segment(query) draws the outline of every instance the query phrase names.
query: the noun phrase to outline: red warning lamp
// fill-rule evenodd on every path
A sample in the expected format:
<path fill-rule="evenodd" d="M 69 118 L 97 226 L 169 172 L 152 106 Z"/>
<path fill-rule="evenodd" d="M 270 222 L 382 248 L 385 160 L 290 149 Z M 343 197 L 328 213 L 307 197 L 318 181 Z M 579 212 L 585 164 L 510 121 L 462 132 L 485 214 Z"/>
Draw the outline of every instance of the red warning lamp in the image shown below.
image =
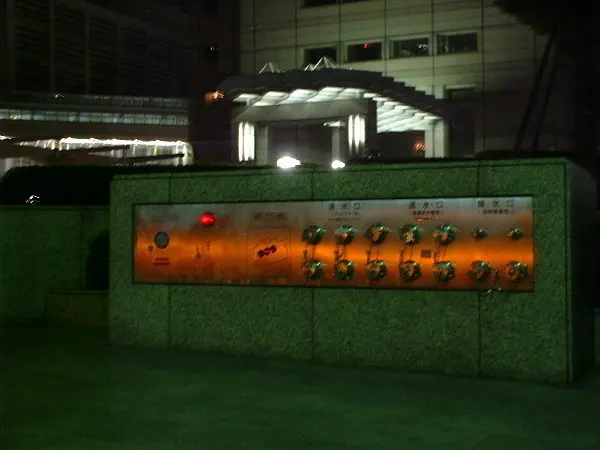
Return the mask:
<path fill-rule="evenodd" d="M 366 43 L 363 45 L 364 50 L 365 49 L 369 48 L 370 44 Z"/>
<path fill-rule="evenodd" d="M 216 218 L 214 213 L 209 212 L 205 212 L 200 216 L 198 220 L 200 224 L 206 227 L 213 227 L 216 222 Z"/>

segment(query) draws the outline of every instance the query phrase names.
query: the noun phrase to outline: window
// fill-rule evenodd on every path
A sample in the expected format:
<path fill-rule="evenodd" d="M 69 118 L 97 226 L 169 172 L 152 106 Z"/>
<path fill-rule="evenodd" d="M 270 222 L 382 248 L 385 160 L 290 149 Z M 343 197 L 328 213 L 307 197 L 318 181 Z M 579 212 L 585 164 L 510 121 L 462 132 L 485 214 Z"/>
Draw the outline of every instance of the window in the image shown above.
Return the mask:
<path fill-rule="evenodd" d="M 462 34 L 438 35 L 438 47 L 437 51 L 439 55 L 470 52 L 476 52 L 478 49 L 478 38 L 477 33 L 466 33 Z"/>
<path fill-rule="evenodd" d="M 160 115 L 148 114 L 145 117 L 145 123 L 148 124 L 157 125 L 161 123 L 161 117 Z"/>
<path fill-rule="evenodd" d="M 423 38 L 416 38 L 397 40 L 392 42 L 391 55 L 392 58 L 402 58 L 422 56 L 430 56 L 430 40 L 427 36 Z"/>
<path fill-rule="evenodd" d="M 314 7 L 321 6 L 334 5 L 338 3 L 338 1 L 336 0 L 304 0 L 304 7 Z"/>
<path fill-rule="evenodd" d="M 219 0 L 204 0 L 203 4 L 204 8 L 204 14 L 207 16 L 214 16 L 218 15 L 219 11 Z"/>
<path fill-rule="evenodd" d="M 220 49 L 217 45 L 205 45 L 203 51 L 204 61 L 209 62 L 215 63 L 219 61 L 219 57 Z"/>
<path fill-rule="evenodd" d="M 303 5 L 305 7 L 315 7 L 332 5 L 354 3 L 368 1 L 366 0 L 304 0 Z"/>
<path fill-rule="evenodd" d="M 475 101 L 475 88 L 471 87 L 461 87 L 459 88 L 450 88 L 446 89 L 446 97 L 448 100 L 461 101 L 463 102 L 468 101 Z"/>
<path fill-rule="evenodd" d="M 374 43 L 365 43 L 350 45 L 347 48 L 348 52 L 347 57 L 347 62 L 359 62 L 379 60 L 382 58 L 382 45 L 379 41 Z"/>
<path fill-rule="evenodd" d="M 337 61 L 337 48 L 333 47 L 323 47 L 319 48 L 305 49 L 304 59 L 305 65 L 312 64 L 317 64 L 321 58 L 326 57 L 334 62 Z"/>

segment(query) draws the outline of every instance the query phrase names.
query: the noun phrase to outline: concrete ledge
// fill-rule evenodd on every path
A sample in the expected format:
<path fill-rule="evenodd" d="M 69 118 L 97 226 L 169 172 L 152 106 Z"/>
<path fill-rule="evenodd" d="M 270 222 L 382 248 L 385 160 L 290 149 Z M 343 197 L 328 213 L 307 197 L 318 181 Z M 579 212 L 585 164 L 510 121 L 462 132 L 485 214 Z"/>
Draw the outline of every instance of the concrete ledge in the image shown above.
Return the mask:
<path fill-rule="evenodd" d="M 46 305 L 46 319 L 48 324 L 55 325 L 65 325 L 87 327 L 108 327 L 108 292 L 104 291 L 68 290 L 62 290 L 48 293 Z"/>

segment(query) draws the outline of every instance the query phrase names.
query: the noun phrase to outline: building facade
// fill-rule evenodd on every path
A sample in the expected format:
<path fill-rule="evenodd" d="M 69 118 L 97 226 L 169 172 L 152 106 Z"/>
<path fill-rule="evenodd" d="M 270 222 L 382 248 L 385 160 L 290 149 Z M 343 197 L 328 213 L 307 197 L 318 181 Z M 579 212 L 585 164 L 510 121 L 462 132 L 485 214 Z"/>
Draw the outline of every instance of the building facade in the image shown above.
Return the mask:
<path fill-rule="evenodd" d="M 69 0 L 2 0 L 2 27 L 3 35 L 2 57 L 4 69 L 3 98 L 9 100 L 13 92 L 34 92 L 119 95 L 155 97 L 187 97 L 192 49 L 186 15 L 148 0 L 140 9 L 140 2 L 125 2 Z M 128 6 L 126 11 L 113 11 L 117 4 Z M 159 7 L 162 20 L 157 17 Z"/>
<path fill-rule="evenodd" d="M 0 102 L 0 139 L 18 137 L 32 146 L 67 150 L 85 147 L 129 145 L 127 152 L 117 151 L 110 152 L 107 156 L 144 157 L 185 153 L 185 158 L 166 159 L 154 162 L 160 164 L 190 164 L 194 161 L 192 147 L 187 141 L 188 119 L 188 99 L 171 99 L 142 97 L 63 94 L 22 94 L 18 97 L 14 94 L 11 102 Z M 26 158 L 3 158 L 0 151 L 0 176 L 11 168 L 35 164 Z M 41 137 L 56 137 L 53 139 L 41 139 Z"/>
<path fill-rule="evenodd" d="M 229 162 L 232 136 L 230 125 L 232 110 L 231 103 L 216 101 L 210 94 L 215 93 L 220 83 L 225 79 L 239 72 L 240 64 L 240 17 L 239 0 L 205 0 L 199 1 L 179 0 L 180 4 L 189 4 L 193 33 L 196 37 L 197 47 L 194 53 L 189 115 L 190 119 L 189 140 L 193 146 L 197 161 L 202 164 L 213 164 Z"/>
<path fill-rule="evenodd" d="M 449 124 L 447 156 L 466 156 L 482 150 L 512 148 L 523 113 L 547 39 L 538 35 L 512 17 L 503 13 L 487 0 L 241 0 L 241 72 L 248 75 L 258 73 L 266 63 L 275 62 L 282 70 L 301 69 L 326 57 L 342 68 L 375 71 L 441 99 L 445 99 L 463 109 L 463 118 Z M 540 147 L 550 150 L 567 150 L 572 126 L 569 115 L 560 105 L 564 102 L 563 83 L 559 77 L 550 101 L 540 139 Z M 524 145 L 532 141 L 529 133 Z"/>
<path fill-rule="evenodd" d="M 195 139 L 218 139 L 224 136 L 206 134 L 202 130 L 229 129 L 229 117 L 221 125 L 204 106 L 204 91 L 214 89 L 221 75 L 237 69 L 239 40 L 235 37 L 233 49 L 223 25 L 230 12 L 226 7 L 216 8 L 220 2 L 179 0 L 0 0 L 0 137 L 56 136 L 88 142 L 136 142 L 135 155 L 159 154 L 170 149 L 179 152 L 183 142 L 188 152 L 189 142 Z M 5 160 L 4 169 L 28 163 L 23 160 Z M 189 115 L 194 117 L 196 126 L 190 126 Z M 233 35 L 239 35 L 239 26 Z"/>

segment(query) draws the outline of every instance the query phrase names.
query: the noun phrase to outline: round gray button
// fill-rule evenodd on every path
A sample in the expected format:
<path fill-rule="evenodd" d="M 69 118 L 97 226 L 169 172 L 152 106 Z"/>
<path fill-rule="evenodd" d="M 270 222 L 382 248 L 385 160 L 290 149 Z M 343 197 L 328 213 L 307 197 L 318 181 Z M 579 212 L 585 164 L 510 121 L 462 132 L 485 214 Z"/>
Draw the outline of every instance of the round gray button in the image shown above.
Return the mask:
<path fill-rule="evenodd" d="M 156 234 L 154 238 L 154 242 L 156 246 L 160 249 L 164 249 L 168 246 L 170 242 L 170 238 L 167 232 L 161 231 Z"/>

